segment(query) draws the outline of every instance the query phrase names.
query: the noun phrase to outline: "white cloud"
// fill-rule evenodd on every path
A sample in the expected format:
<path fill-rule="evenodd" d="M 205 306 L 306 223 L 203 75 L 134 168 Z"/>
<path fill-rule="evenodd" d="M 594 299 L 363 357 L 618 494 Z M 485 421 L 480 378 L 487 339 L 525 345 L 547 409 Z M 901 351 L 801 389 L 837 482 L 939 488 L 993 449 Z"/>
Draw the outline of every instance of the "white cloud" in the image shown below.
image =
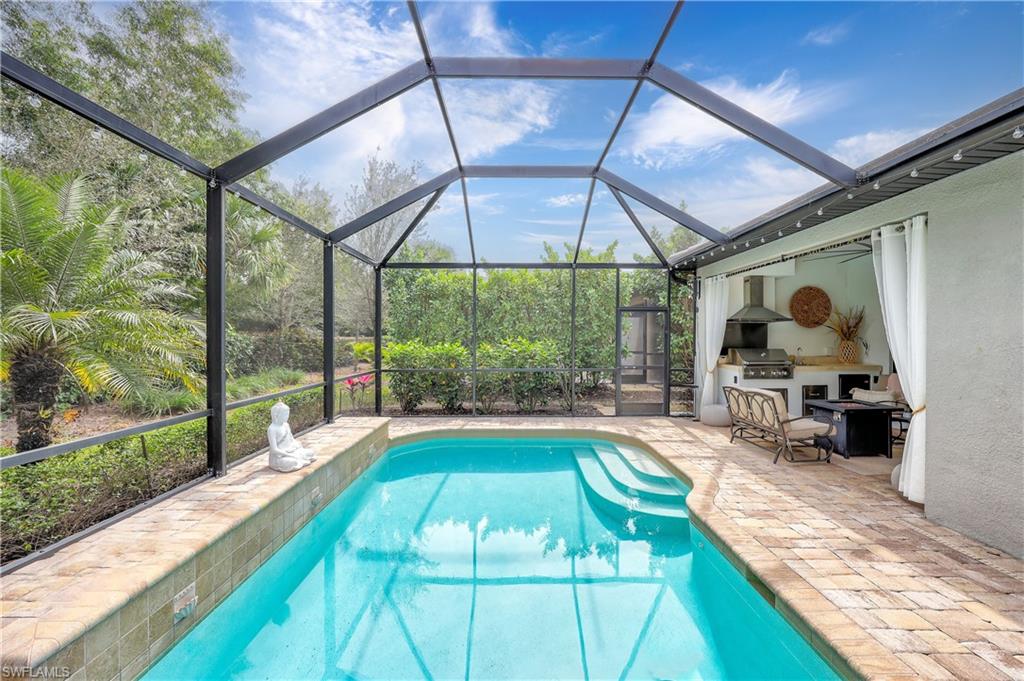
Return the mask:
<path fill-rule="evenodd" d="M 250 96 L 241 116 L 243 124 L 269 137 L 423 58 L 408 13 L 363 0 L 354 2 L 280 2 L 251 4 L 239 19 L 226 5 L 218 10 L 233 36 L 231 48 L 246 70 L 240 87 Z M 431 84 L 424 84 L 354 120 L 276 163 L 275 174 L 284 180 L 305 176 L 322 184 L 340 199 L 349 186 L 359 181 L 366 158 L 378 150 L 381 156 L 406 165 L 421 161 L 427 174 L 439 173 L 456 165 Z M 470 162 L 553 126 L 556 114 L 554 91 L 542 84 L 502 80 L 463 93 L 461 83 L 445 89 L 446 99 L 465 96 L 459 110 L 468 112 L 459 123 L 457 137 L 463 160 Z M 490 4 L 432 4 L 423 17 L 435 54 L 513 55 L 523 50 L 523 41 L 511 30 L 499 25 Z"/>
<path fill-rule="evenodd" d="M 827 46 L 835 44 L 842 41 L 849 34 L 849 25 L 845 22 L 818 27 L 811 30 L 803 37 L 801 43 L 819 46 Z"/>
<path fill-rule="evenodd" d="M 587 197 L 587 193 L 570 193 L 549 197 L 543 201 L 547 206 L 559 208 L 575 206 L 584 204 Z"/>
<path fill-rule="evenodd" d="M 508 26 L 499 28 L 494 6 L 486 2 L 467 2 L 445 3 L 431 3 L 429 10 L 423 15 L 422 20 L 432 53 L 439 56 L 517 56 L 528 49 L 527 42 Z M 418 44 L 414 41 L 414 46 L 419 49 Z"/>
<path fill-rule="evenodd" d="M 824 183 L 819 176 L 793 163 L 763 156 L 754 156 L 746 159 L 736 168 L 722 168 L 722 173 L 716 179 L 704 178 L 699 182 L 688 183 L 679 191 L 672 192 L 683 196 L 687 203 L 687 212 L 720 230 L 728 230 L 762 214 Z"/>
<path fill-rule="evenodd" d="M 478 213 L 488 215 L 498 215 L 506 213 L 506 207 L 499 203 L 494 203 L 501 198 L 502 194 L 498 192 L 484 193 L 473 191 L 472 183 L 469 183 L 467 197 L 471 216 Z"/>
<path fill-rule="evenodd" d="M 502 148 L 518 142 L 531 133 L 539 133 L 552 127 L 556 121 L 555 91 L 546 85 L 525 81 L 446 81 L 442 86 L 460 153 L 466 161 L 470 161 L 491 155 Z"/>
<path fill-rule="evenodd" d="M 928 128 L 920 128 L 908 129 L 885 129 L 872 131 L 839 139 L 835 143 L 830 150 L 831 154 L 839 160 L 853 167 L 863 165 L 928 132 Z"/>
<path fill-rule="evenodd" d="M 602 42 L 608 34 L 605 30 L 595 33 L 589 33 L 562 31 L 556 31 L 547 35 L 542 42 L 541 52 L 544 57 L 559 57 L 577 55 L 588 47 Z"/>
<path fill-rule="evenodd" d="M 554 227 L 562 226 L 563 227 L 572 227 L 577 229 L 582 222 L 579 218 L 572 219 L 542 218 L 522 218 L 517 222 L 534 225 L 540 225 Z"/>
<path fill-rule="evenodd" d="M 666 94 L 658 97 L 646 112 L 635 112 L 627 119 L 622 142 L 615 153 L 647 168 L 662 169 L 681 165 L 698 156 L 704 156 L 729 142 L 743 141 L 746 136 L 673 95 Z M 774 81 L 749 86 L 729 76 L 701 83 L 706 87 L 739 106 L 778 126 L 809 118 L 832 107 L 837 97 L 836 89 L 828 87 L 806 89 L 799 84 L 795 72 L 786 69 Z"/>

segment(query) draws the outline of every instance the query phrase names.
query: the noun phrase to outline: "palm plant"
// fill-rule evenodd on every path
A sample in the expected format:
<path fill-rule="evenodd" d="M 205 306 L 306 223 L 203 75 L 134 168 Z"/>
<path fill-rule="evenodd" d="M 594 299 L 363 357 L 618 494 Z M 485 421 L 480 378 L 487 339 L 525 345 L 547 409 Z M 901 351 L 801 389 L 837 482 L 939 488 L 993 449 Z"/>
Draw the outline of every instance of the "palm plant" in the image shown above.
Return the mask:
<path fill-rule="evenodd" d="M 12 169 L 4 169 L 0 181 L 0 249 L 2 264 L 2 293 L 0 297 L 0 342 L 4 351 L 0 364 L 0 380 L 9 381 L 18 429 L 18 452 L 50 445 L 57 392 L 64 376 L 72 376 L 87 394 L 103 393 L 114 398 L 143 395 L 146 391 L 169 387 L 198 392 L 202 384 L 203 326 L 175 311 L 174 303 L 184 303 L 189 295 L 160 264 L 158 253 L 143 254 L 123 245 L 123 210 L 118 206 L 100 206 L 93 201 L 88 181 L 82 176 L 58 177 L 46 182 Z"/>

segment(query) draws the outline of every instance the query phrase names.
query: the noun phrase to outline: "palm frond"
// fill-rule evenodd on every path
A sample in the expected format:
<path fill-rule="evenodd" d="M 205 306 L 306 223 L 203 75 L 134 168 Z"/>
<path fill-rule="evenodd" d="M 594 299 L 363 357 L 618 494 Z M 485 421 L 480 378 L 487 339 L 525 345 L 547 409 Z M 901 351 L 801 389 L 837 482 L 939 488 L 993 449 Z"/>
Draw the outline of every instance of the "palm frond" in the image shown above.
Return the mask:
<path fill-rule="evenodd" d="M 80 220 L 83 209 L 88 205 L 90 197 L 89 186 L 83 175 L 63 177 L 58 176 L 47 182 L 57 197 L 56 205 L 57 219 L 63 225 L 77 224 Z"/>
<path fill-rule="evenodd" d="M 42 186 L 32 178 L 12 168 L 4 168 L 0 174 L 0 246 L 5 250 L 19 248 L 36 258 L 56 223 L 53 217 L 53 198 Z"/>

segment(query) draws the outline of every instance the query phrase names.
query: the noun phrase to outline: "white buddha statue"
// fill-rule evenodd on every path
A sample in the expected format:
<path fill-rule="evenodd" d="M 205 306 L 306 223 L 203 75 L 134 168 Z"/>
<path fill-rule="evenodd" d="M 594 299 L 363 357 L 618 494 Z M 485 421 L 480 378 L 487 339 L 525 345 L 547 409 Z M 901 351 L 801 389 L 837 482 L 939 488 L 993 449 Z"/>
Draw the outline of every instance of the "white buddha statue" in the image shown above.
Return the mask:
<path fill-rule="evenodd" d="M 295 439 L 291 431 L 288 421 L 290 410 L 288 406 L 282 402 L 278 402 L 271 409 L 271 424 L 268 428 L 267 432 L 269 447 L 269 464 L 272 469 L 282 472 L 289 472 L 300 469 L 312 462 L 316 458 L 313 450 L 303 447 L 299 441 Z"/>

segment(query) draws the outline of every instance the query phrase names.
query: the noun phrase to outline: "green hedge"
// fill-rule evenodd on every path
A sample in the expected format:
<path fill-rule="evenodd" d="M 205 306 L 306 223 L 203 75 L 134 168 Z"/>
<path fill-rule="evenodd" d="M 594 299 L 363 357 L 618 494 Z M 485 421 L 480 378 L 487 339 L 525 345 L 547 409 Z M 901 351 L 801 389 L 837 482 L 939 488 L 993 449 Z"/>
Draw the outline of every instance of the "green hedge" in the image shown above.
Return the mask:
<path fill-rule="evenodd" d="M 459 342 L 425 344 L 418 340 L 405 342 L 391 342 L 383 350 L 384 367 L 390 369 L 417 369 L 421 371 L 388 373 L 390 392 L 403 412 L 412 413 L 430 399 L 435 400 L 443 412 L 454 413 L 464 410 L 463 402 L 469 398 L 471 358 L 470 352 Z M 483 413 L 493 413 L 502 400 L 512 401 L 520 412 L 531 413 L 546 405 L 553 399 L 559 399 L 568 411 L 572 381 L 570 375 L 551 372 L 510 372 L 477 372 L 477 407 Z M 562 364 L 557 342 L 550 340 L 533 341 L 523 338 L 509 338 L 496 343 L 479 343 L 477 350 L 477 365 L 481 368 L 559 368 Z M 465 373 L 449 371 L 428 371 L 432 369 L 466 369 Z"/>
<path fill-rule="evenodd" d="M 398 400 L 401 410 L 408 413 L 413 412 L 429 398 L 433 397 L 446 413 L 455 413 L 463 410 L 463 403 L 469 392 L 469 374 L 450 371 L 412 371 L 389 373 L 388 385 L 392 396 Z M 403 343 L 390 343 L 383 349 L 382 356 L 384 367 L 391 369 L 468 369 L 472 366 L 470 352 L 459 342 L 443 342 L 425 346 L 419 339 Z"/>
<path fill-rule="evenodd" d="M 478 408 L 484 413 L 492 413 L 500 399 L 511 399 L 518 411 L 530 413 L 547 404 L 554 398 L 561 398 L 563 391 L 559 373 L 551 372 L 538 373 L 526 372 L 483 372 L 478 374 L 477 383 Z M 551 340 L 530 341 L 524 338 L 510 338 L 494 344 L 481 343 L 477 349 L 479 367 L 512 368 L 556 368 L 561 364 L 557 344 Z M 566 382 L 571 386 L 570 377 L 566 376 Z"/>
<path fill-rule="evenodd" d="M 122 439 L 33 463 L 9 468 L 0 472 L 0 561 L 7 562 L 44 547 L 204 474 L 206 470 L 206 424 L 204 418 L 166 427 L 142 435 Z M 227 424 L 228 461 L 235 461 L 265 446 L 270 400 L 228 411 Z M 322 390 L 314 389 L 282 398 L 291 408 L 290 424 L 296 432 L 322 420 Z"/>

